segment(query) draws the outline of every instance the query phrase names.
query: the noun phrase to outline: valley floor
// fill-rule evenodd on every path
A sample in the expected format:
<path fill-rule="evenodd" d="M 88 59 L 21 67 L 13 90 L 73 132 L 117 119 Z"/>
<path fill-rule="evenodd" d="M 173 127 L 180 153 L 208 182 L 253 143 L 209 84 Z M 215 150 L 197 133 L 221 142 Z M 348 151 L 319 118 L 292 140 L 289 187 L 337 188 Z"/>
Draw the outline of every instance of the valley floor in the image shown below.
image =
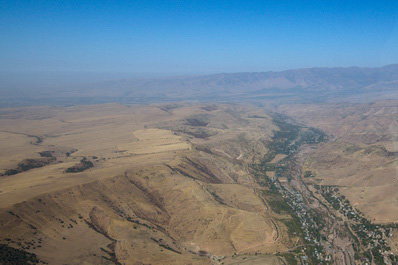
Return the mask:
<path fill-rule="evenodd" d="M 352 205 L 339 197 L 341 192 L 333 186 L 318 181 L 307 159 L 330 143 L 331 139 L 322 131 L 297 123 L 288 117 L 248 105 L 208 104 L 168 104 L 144 106 L 126 106 L 114 104 L 71 107 L 38 107 L 14 109 L 3 109 L 0 113 L 0 142 L 3 151 L 0 155 L 0 261 L 6 264 L 36 263 L 47 264 L 307 264 L 361 264 L 365 262 L 376 264 L 391 264 L 398 257 L 390 253 L 389 246 L 394 247 L 395 226 L 377 226 Z"/>

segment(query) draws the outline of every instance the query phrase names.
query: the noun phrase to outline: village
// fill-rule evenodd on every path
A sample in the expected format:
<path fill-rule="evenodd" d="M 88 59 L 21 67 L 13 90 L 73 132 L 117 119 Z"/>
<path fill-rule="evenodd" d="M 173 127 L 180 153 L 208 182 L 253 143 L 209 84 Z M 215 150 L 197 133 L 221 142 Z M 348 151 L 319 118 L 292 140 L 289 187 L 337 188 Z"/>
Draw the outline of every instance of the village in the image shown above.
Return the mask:
<path fill-rule="evenodd" d="M 356 253 L 356 259 L 358 259 L 364 264 L 370 264 L 374 263 L 379 264 L 390 264 L 398 261 L 398 256 L 393 253 L 387 243 L 387 238 L 392 237 L 392 230 L 398 227 L 398 224 L 379 225 L 371 223 L 368 219 L 365 218 L 361 212 L 353 207 L 347 198 L 339 193 L 339 188 L 335 186 L 327 186 L 313 185 L 330 205 L 343 216 L 345 223 L 353 234 L 353 237 L 355 241 L 354 246 Z"/>

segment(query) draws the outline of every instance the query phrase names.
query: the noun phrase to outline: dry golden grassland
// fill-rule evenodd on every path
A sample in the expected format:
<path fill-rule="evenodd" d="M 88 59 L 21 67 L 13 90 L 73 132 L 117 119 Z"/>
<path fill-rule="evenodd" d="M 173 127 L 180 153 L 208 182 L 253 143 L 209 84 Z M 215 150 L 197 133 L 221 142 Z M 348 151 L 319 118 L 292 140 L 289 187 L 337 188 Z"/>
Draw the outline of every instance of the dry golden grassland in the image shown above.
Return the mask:
<path fill-rule="evenodd" d="M 398 108 L 398 102 L 391 100 L 365 104 L 335 104 L 284 106 L 280 108 L 281 111 L 315 127 L 321 128 L 332 136 L 332 140 L 314 150 L 308 155 L 305 167 L 315 173 L 316 177 L 310 180 L 322 185 L 335 185 L 340 186 L 340 192 L 348 198 L 353 205 L 364 213 L 370 220 L 381 223 L 397 222 L 398 218 L 398 166 L 398 124 L 397 120 Z"/>
<path fill-rule="evenodd" d="M 259 191 L 263 189 L 256 184 L 247 166 L 267 152 L 265 141 L 270 138 L 275 127 L 271 119 L 260 109 L 248 106 L 168 104 L 148 106 L 126 106 L 114 104 L 65 107 L 39 107 L 12 109 L 1 109 L 0 114 L 0 145 L 2 149 L 0 156 L 0 174 L 14 168 L 25 159 L 40 159 L 39 152 L 48 151 L 57 159 L 42 167 L 0 177 L 0 242 L 38 254 L 39 258 L 51 264 L 110 264 L 117 262 L 124 264 L 231 264 L 265 264 L 284 264 L 282 259 L 268 254 L 285 251 L 295 246 L 278 214 L 270 209 Z M 79 163 L 84 158 L 94 163 L 92 167 L 76 173 L 66 173 L 67 169 Z"/>

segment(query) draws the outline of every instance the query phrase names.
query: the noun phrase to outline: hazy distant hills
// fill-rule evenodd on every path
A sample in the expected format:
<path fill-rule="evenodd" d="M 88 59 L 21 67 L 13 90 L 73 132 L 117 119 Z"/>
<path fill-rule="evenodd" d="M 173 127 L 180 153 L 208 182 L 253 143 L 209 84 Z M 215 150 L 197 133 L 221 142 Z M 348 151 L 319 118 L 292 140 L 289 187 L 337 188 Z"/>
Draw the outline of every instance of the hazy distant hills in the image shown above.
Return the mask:
<path fill-rule="evenodd" d="M 291 70 L 276 72 L 227 73 L 199 76 L 189 76 L 137 79 L 130 79 L 116 80 L 64 87 L 40 89 L 29 89 L 28 87 L 16 90 L 12 88 L 2 88 L 0 92 L 1 98 L 0 102 L 1 106 L 50 104 L 62 105 L 67 104 L 85 104 L 110 102 L 133 103 L 141 103 L 175 101 L 205 101 L 238 102 L 244 101 L 255 102 L 265 102 L 278 104 L 289 103 L 332 102 L 338 101 L 365 102 L 379 99 L 398 98 L 398 64 L 376 68 L 362 68 L 358 67 L 342 68 L 312 68 Z"/>

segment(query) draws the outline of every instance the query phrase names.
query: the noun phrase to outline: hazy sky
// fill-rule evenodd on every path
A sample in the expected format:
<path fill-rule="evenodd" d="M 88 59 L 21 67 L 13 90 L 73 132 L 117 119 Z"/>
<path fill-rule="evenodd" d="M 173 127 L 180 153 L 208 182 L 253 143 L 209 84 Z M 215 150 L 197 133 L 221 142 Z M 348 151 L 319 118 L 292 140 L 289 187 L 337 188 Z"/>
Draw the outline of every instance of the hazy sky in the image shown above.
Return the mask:
<path fill-rule="evenodd" d="M 88 1 L 34 0 L 30 1 L 0 0 L 0 71 L 82 71 L 156 73 L 201 73 L 278 70 L 314 66 L 378 66 L 398 62 L 398 1 L 339 1 L 329 0 L 307 1 L 252 1 L 248 0 L 204 1 L 199 0 L 159 1 Z"/>

